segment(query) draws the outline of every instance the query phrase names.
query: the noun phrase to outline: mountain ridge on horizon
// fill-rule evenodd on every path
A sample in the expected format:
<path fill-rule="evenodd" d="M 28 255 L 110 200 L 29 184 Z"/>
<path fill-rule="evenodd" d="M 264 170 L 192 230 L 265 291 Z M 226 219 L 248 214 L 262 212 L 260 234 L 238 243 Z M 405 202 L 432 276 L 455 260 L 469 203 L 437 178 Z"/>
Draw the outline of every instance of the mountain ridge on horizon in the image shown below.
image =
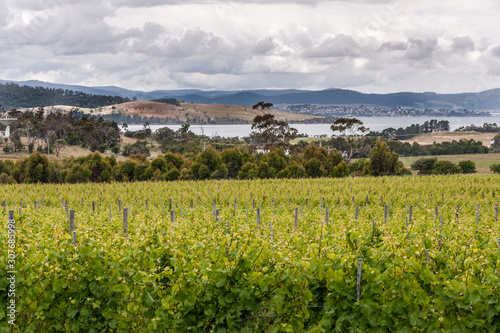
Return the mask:
<path fill-rule="evenodd" d="M 189 102 L 205 104 L 230 104 L 251 106 L 262 100 L 275 104 L 320 104 L 339 105 L 360 104 L 390 107 L 437 108 L 466 108 L 472 110 L 500 110 L 500 88 L 471 93 L 472 92 L 442 94 L 433 92 L 399 92 L 382 94 L 376 93 L 363 93 L 352 89 L 330 88 L 319 90 L 291 89 L 258 89 L 236 90 L 212 90 L 190 89 L 159 90 L 147 91 L 132 90 L 115 86 L 91 86 L 73 85 L 52 83 L 35 80 L 22 81 L 4 80 L 0 79 L 0 84 L 11 83 L 33 87 L 40 87 L 78 91 L 94 95 L 117 96 L 131 98 L 135 97 L 139 100 L 149 100 L 165 98 L 176 98 Z"/>

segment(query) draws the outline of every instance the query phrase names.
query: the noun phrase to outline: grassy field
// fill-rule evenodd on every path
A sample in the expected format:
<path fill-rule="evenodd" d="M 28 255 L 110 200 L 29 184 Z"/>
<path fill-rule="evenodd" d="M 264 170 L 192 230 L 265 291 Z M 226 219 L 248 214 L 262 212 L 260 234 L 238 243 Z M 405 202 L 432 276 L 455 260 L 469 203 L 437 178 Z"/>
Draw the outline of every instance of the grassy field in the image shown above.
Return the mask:
<path fill-rule="evenodd" d="M 419 135 L 408 140 L 401 140 L 401 142 L 407 142 L 411 144 L 414 142 L 416 142 L 421 145 L 430 145 L 434 143 L 440 143 L 445 141 L 450 142 L 454 140 L 457 141 L 462 140 L 460 139 L 468 140 L 472 139 L 476 141 L 480 141 L 486 146 L 490 147 L 490 142 L 497 133 L 488 133 L 466 132 L 440 132 L 436 133 L 430 133 Z M 292 143 L 296 143 L 300 141 L 304 141 L 309 142 L 318 141 L 319 138 L 310 137 L 308 138 L 297 138 L 292 141 Z"/>
<path fill-rule="evenodd" d="M 419 135 L 409 140 L 402 140 L 402 142 L 406 142 L 411 143 L 416 142 L 422 145 L 429 145 L 435 143 L 433 142 L 440 143 L 446 141 L 450 142 L 454 140 L 458 141 L 462 139 L 467 140 L 472 139 L 476 141 L 481 141 L 484 145 L 489 147 L 490 142 L 497 133 L 489 133 L 467 132 L 437 132 L 435 133 L 430 133 Z"/>
<path fill-rule="evenodd" d="M 429 156 L 425 156 L 425 158 L 431 157 L 435 157 L 439 160 L 447 160 L 457 164 L 461 161 L 467 160 L 471 160 L 475 162 L 478 175 L 479 174 L 490 174 L 492 173 L 489 168 L 491 164 L 500 163 L 500 153 L 492 153 L 488 154 L 476 154 L 454 155 L 445 155 Z M 399 158 L 404 164 L 408 169 L 412 163 L 424 156 L 413 156 L 411 157 L 401 157 Z"/>
<path fill-rule="evenodd" d="M 122 112 L 131 115 L 136 114 L 141 116 L 165 118 L 166 117 L 177 118 L 181 121 L 186 121 L 188 117 L 189 119 L 197 118 L 206 120 L 209 116 L 212 120 L 225 117 L 230 118 L 235 118 L 251 122 L 256 115 L 261 114 L 261 111 L 255 110 L 250 106 L 214 104 L 205 104 L 183 103 L 179 106 L 168 104 L 149 101 L 135 101 L 102 108 L 102 114 L 109 114 L 112 112 Z M 289 120 L 299 121 L 316 117 L 314 116 L 291 113 L 279 110 L 271 110 L 277 119 L 282 120 L 288 119 Z"/>

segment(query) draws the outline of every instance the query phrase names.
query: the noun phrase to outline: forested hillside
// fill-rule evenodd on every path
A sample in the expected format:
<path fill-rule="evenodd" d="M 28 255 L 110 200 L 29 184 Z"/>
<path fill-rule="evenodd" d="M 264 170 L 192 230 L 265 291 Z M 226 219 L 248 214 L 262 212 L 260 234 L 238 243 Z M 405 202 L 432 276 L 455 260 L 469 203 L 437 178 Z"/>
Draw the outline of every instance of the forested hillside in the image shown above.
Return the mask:
<path fill-rule="evenodd" d="M 17 84 L 7 83 L 5 84 L 0 84 L 0 104 L 5 109 L 35 107 L 51 105 L 68 105 L 77 107 L 94 108 L 114 104 L 129 102 L 131 99 L 116 96 L 92 95 L 77 91 L 60 89 L 38 87 L 20 86 Z"/>

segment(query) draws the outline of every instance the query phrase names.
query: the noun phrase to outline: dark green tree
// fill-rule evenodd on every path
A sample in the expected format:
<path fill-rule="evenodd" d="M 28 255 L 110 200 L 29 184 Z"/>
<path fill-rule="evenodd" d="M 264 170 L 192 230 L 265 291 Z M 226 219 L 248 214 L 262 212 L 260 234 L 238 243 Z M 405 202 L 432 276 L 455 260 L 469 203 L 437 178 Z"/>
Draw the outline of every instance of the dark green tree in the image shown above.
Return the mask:
<path fill-rule="evenodd" d="M 319 160 L 313 157 L 308 161 L 306 162 L 304 166 L 307 176 L 310 177 L 314 178 L 323 177 L 325 174 L 325 170 L 323 166 Z"/>
<path fill-rule="evenodd" d="M 432 174 L 433 171 L 436 163 L 437 162 L 437 158 L 420 158 L 412 164 L 411 165 L 411 169 L 413 170 L 417 170 L 419 175 L 427 175 Z"/>
<path fill-rule="evenodd" d="M 331 176 L 334 177 L 339 178 L 347 176 L 349 174 L 349 170 L 346 162 L 344 161 L 342 161 L 334 167 L 331 173 Z"/>
<path fill-rule="evenodd" d="M 50 174 L 49 161 L 47 157 L 37 152 L 29 156 L 27 160 L 25 173 L 25 177 L 24 182 L 27 183 L 48 183 L 51 175 Z"/>
<path fill-rule="evenodd" d="M 463 160 L 465 161 L 460 161 L 458 164 L 460 168 L 462 173 L 467 174 L 476 173 L 477 171 L 475 162 L 470 160 Z"/>
<path fill-rule="evenodd" d="M 435 163 L 434 167 L 433 174 L 457 174 L 461 171 L 458 165 L 450 161 L 444 160 L 440 160 Z"/>
<path fill-rule="evenodd" d="M 378 139 L 375 145 L 372 149 L 370 153 L 370 157 L 368 162 L 365 166 L 364 172 L 370 175 L 376 176 L 391 175 L 397 174 L 399 168 L 398 159 L 398 154 L 392 152 L 386 142 L 380 139 Z"/>
<path fill-rule="evenodd" d="M 222 163 L 224 163 L 228 170 L 228 176 L 231 178 L 236 178 L 244 163 L 243 155 L 241 151 L 237 148 L 230 149 L 226 149 L 222 151 L 221 156 Z"/>
<path fill-rule="evenodd" d="M 238 174 L 238 178 L 241 179 L 253 179 L 255 176 L 255 172 L 257 167 L 254 163 L 250 162 L 246 162 L 242 167 Z"/>
<path fill-rule="evenodd" d="M 288 171 L 290 178 L 305 178 L 307 175 L 305 170 L 304 167 L 301 166 L 296 163 L 292 163 L 286 168 Z"/>
<path fill-rule="evenodd" d="M 220 164 L 220 157 L 217 151 L 213 147 L 209 146 L 201 153 L 200 153 L 191 167 L 191 174 L 194 179 L 207 179 L 219 168 Z"/>
<path fill-rule="evenodd" d="M 490 170 L 495 173 L 498 174 L 500 174 L 500 163 L 496 163 L 498 164 L 493 164 L 490 166 Z"/>

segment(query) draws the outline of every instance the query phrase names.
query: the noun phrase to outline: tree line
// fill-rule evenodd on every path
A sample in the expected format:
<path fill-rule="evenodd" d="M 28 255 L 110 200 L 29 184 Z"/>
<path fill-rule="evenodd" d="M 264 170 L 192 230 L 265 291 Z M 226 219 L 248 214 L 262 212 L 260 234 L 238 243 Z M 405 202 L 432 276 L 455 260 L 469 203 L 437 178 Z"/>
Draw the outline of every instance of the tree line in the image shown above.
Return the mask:
<path fill-rule="evenodd" d="M 412 138 L 418 135 L 423 134 L 437 132 L 448 132 L 450 129 L 449 121 L 443 120 L 439 121 L 435 119 L 429 121 L 425 121 L 422 125 L 418 124 L 413 124 L 405 128 L 401 127 L 397 129 L 392 127 L 385 129 L 380 132 L 374 131 L 369 132 L 367 135 L 370 136 L 385 137 L 383 138 L 398 140 L 407 140 Z"/>
<path fill-rule="evenodd" d="M 21 142 L 21 137 L 26 137 L 28 142 L 27 149 L 31 153 L 36 150 L 40 152 L 59 154 L 60 149 L 65 145 L 79 145 L 92 151 L 106 149 L 119 145 L 121 140 L 119 127 L 116 122 L 105 120 L 101 117 L 97 117 L 86 115 L 81 112 L 73 111 L 69 112 L 55 111 L 46 115 L 43 108 L 39 108 L 36 112 L 21 112 L 14 109 L 10 111 L 10 116 L 19 119 L 11 125 L 11 129 L 10 142 L 5 143 L 3 149 L 6 153 L 25 149 L 25 145 Z"/>
<path fill-rule="evenodd" d="M 50 105 L 68 105 L 77 107 L 92 108 L 103 106 L 123 103 L 132 101 L 130 99 L 117 96 L 94 95 L 72 90 L 40 87 L 21 86 L 13 83 L 8 83 L 4 84 L 0 84 L 0 104 L 8 109 L 13 108 L 31 108 Z"/>
<path fill-rule="evenodd" d="M 390 175 L 408 175 L 412 172 L 405 168 L 396 153 L 392 152 L 385 141 L 379 140 L 371 150 L 370 157 L 362 162 L 347 164 L 341 153 L 335 150 L 328 150 L 311 143 L 303 153 L 295 155 L 287 155 L 283 148 L 274 148 L 267 152 L 252 154 L 244 148 L 229 148 L 219 152 L 210 145 L 198 154 L 187 157 L 177 153 L 168 153 L 149 160 L 145 154 L 133 154 L 125 161 L 117 162 L 114 155 L 104 157 L 98 151 L 85 157 L 69 158 L 62 161 L 50 160 L 44 155 L 38 152 L 34 153 L 25 159 L 14 162 L 10 161 L 0 162 L 0 183 L 79 183 L 92 182 L 155 181 L 222 179 L 243 179 L 339 177 L 369 175 L 375 176 Z"/>

